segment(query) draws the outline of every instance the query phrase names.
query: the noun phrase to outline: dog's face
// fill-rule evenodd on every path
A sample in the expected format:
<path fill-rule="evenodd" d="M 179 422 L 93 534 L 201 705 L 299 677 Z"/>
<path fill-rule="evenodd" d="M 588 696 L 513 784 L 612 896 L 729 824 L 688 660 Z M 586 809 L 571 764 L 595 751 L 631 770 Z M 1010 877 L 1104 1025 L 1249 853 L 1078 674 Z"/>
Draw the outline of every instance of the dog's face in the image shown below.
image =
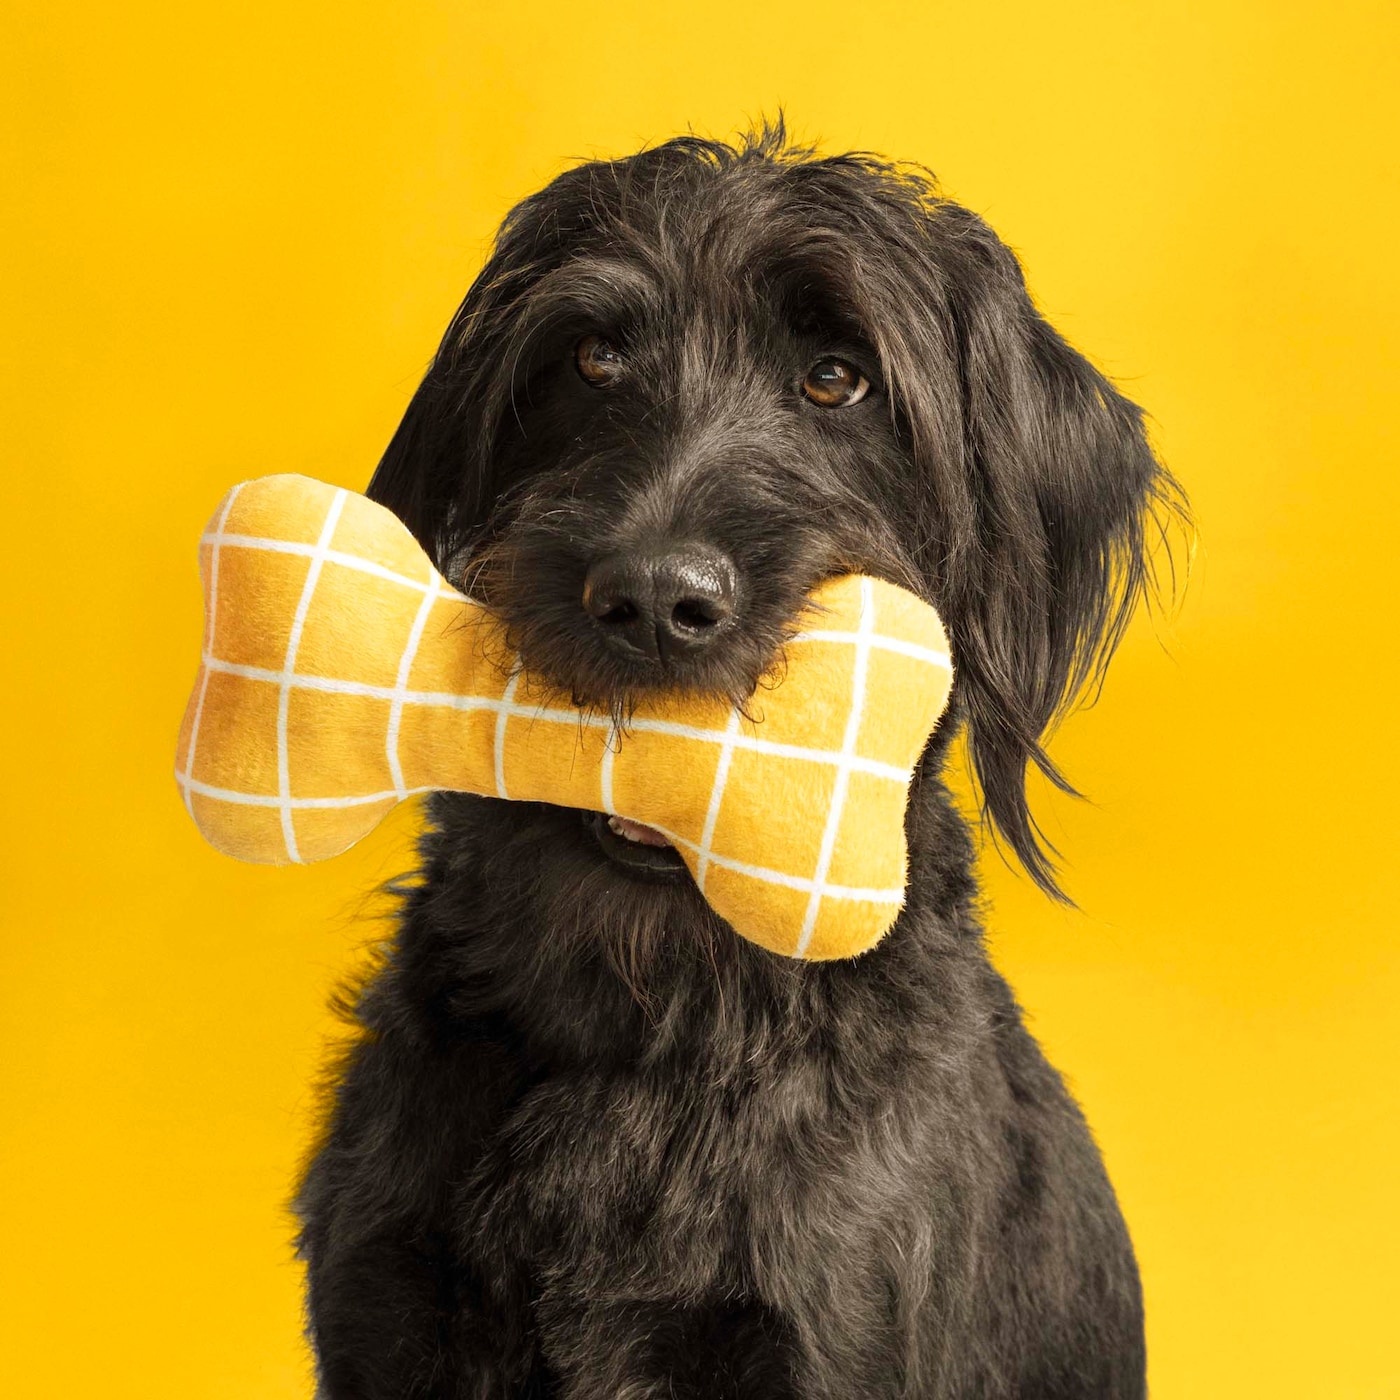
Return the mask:
<path fill-rule="evenodd" d="M 456 581 L 503 616 L 526 663 L 585 701 L 623 716 L 638 693 L 672 687 L 718 693 L 744 704 L 777 655 L 809 589 L 834 572 L 873 572 L 925 594 L 951 630 L 958 678 L 954 712 L 966 719 L 988 807 L 1033 875 L 1054 888 L 1024 800 L 1028 761 L 1055 775 L 1039 744 L 1047 724 L 1110 651 L 1144 582 L 1143 517 L 1166 481 L 1142 435 L 1139 412 L 1057 336 L 1030 304 L 1015 259 L 976 216 L 935 196 L 927 179 L 859 158 L 815 159 L 766 134 L 741 150 L 685 138 L 624 161 L 571 170 L 512 212 L 490 261 L 464 301 L 370 488 L 398 512 Z M 599 827 L 599 859 L 651 876 L 678 872 L 675 856 Z"/>
<path fill-rule="evenodd" d="M 785 259 L 759 221 L 731 209 L 719 213 L 698 248 L 681 228 L 665 257 L 662 228 L 648 229 L 649 257 L 622 257 L 603 228 L 577 241 L 570 261 L 532 290 L 514 328 L 523 341 L 511 408 L 495 442 L 493 503 L 458 564 L 468 588 L 507 620 L 526 663 L 594 705 L 618 711 L 648 688 L 681 688 L 724 694 L 741 704 L 767 669 L 811 586 L 833 573 L 864 569 L 908 581 L 918 576 L 900 541 L 908 533 L 899 498 L 911 466 L 889 415 L 877 348 L 814 282 L 819 263 Z"/>

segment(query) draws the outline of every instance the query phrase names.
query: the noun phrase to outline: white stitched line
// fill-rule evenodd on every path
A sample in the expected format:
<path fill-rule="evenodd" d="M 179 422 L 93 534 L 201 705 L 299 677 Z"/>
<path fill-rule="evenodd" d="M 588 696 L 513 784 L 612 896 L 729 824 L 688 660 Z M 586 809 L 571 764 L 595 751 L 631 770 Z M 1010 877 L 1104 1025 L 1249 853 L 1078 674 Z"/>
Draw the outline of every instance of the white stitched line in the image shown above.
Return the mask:
<path fill-rule="evenodd" d="M 871 636 L 873 632 L 874 606 L 873 589 L 868 579 L 861 579 L 861 606 L 852 676 L 852 698 L 825 828 L 803 926 L 793 956 L 803 957 L 813 935 L 841 821 L 851 770 L 850 760 L 855 752 L 864 709 Z"/>
<path fill-rule="evenodd" d="M 621 742 L 621 737 L 616 726 L 611 724 L 605 740 L 605 749 L 600 768 L 600 798 L 604 813 L 608 815 L 617 815 L 614 803 L 613 784 L 614 766 L 617 750 Z"/>
<path fill-rule="evenodd" d="M 740 710 L 736 706 L 731 712 L 722 743 L 701 837 L 695 880 L 699 890 L 703 895 L 709 865 L 713 857 L 712 846 L 714 832 L 732 759 L 735 738 L 739 733 L 741 718 Z"/>
<path fill-rule="evenodd" d="M 203 651 L 206 658 L 213 653 L 217 618 L 218 584 L 220 553 L 220 546 L 217 542 L 234 502 L 244 483 L 240 483 L 232 488 L 227 495 L 213 531 L 216 543 L 212 543 L 207 604 L 208 620 Z M 210 671 L 207 663 L 203 665 L 195 711 L 185 758 L 185 775 L 193 776 L 196 749 L 203 708 L 208 687 Z M 189 788 L 185 785 L 185 800 L 187 808 L 193 817 L 192 799 Z"/>
<path fill-rule="evenodd" d="M 224 533 L 221 522 L 214 530 L 202 536 L 200 543 L 220 548 L 243 548 L 308 557 L 315 555 L 316 545 L 236 533 Z M 426 584 L 357 555 L 332 550 L 325 553 L 326 560 L 422 592 L 431 591 L 441 580 Z M 952 666 L 948 652 L 934 650 L 903 639 L 877 635 L 870 639 L 870 646 L 904 655 L 946 668 Z M 812 629 L 799 632 L 786 639 L 785 645 L 807 642 L 856 643 L 857 633 L 842 630 Z M 439 587 L 439 596 L 463 596 L 455 589 Z M 242 489 L 242 483 L 233 492 Z"/>
<path fill-rule="evenodd" d="M 389 790 L 349 797 L 291 798 L 285 804 L 281 796 L 253 794 L 219 787 L 179 775 L 179 783 L 196 793 L 236 805 L 281 809 L 286 804 L 297 810 L 341 809 L 399 800 L 397 791 Z M 807 892 L 815 888 L 812 880 L 711 853 L 709 859 L 712 864 L 761 881 Z M 823 890 L 823 897 L 882 904 L 900 904 L 905 894 L 902 888 L 869 888 L 828 885 Z M 698 853 L 698 846 L 666 828 L 654 827 L 674 845 Z M 410 796 L 440 790 L 429 785 L 408 790 Z"/>
<path fill-rule="evenodd" d="M 310 603 L 329 549 L 329 545 L 348 493 L 344 488 L 337 491 L 329 509 L 310 563 L 289 636 L 279 692 L 279 704 L 277 725 L 279 794 L 281 801 L 282 829 L 289 859 L 300 864 L 292 818 L 287 727 L 292 675 L 294 670 L 296 656 Z"/>
<path fill-rule="evenodd" d="M 235 533 L 225 533 L 217 527 L 202 537 L 201 542 L 218 547 L 246 548 L 309 557 L 317 551 L 314 545 Z M 441 579 L 425 584 L 362 557 L 338 551 L 327 551 L 325 557 L 328 561 L 422 592 L 430 591 Z M 869 639 L 872 647 L 908 656 L 946 669 L 951 667 L 951 659 L 947 651 L 937 651 L 903 639 L 877 635 Z M 856 643 L 857 633 L 840 630 L 814 629 L 798 632 L 787 639 L 785 645 L 810 642 Z M 439 587 L 439 597 L 465 597 L 455 589 Z"/>
<path fill-rule="evenodd" d="M 610 730 L 611 721 L 569 710 L 517 704 L 504 697 L 500 699 L 447 692 L 403 691 L 404 703 L 469 711 L 484 710 L 539 722 Z M 305 674 L 294 674 L 206 658 L 206 663 L 212 670 L 304 690 L 392 700 L 401 693 L 392 687 Z M 775 756 L 833 765 L 843 760 L 836 752 L 766 740 L 741 732 L 733 737 L 734 748 Z M 629 721 L 628 729 L 712 743 L 724 743 L 725 731 L 686 726 L 667 721 L 641 718 Z M 852 770 L 898 782 L 908 782 L 912 770 L 856 755 L 849 759 Z"/>
<path fill-rule="evenodd" d="M 408 692 L 407 683 L 428 617 L 439 595 L 439 577 L 434 569 L 429 591 L 424 594 L 414 619 L 400 663 L 396 679 L 395 692 L 391 705 L 386 737 L 386 750 L 391 780 L 402 798 L 407 797 L 398 750 L 401 716 Z"/>
<path fill-rule="evenodd" d="M 711 852 L 708 858 L 711 864 L 758 880 L 808 893 L 818 889 L 816 882 L 812 879 L 752 864 Z M 830 898 L 886 904 L 901 904 L 904 897 L 904 888 L 870 888 L 828 884 L 819 888 L 821 895 Z M 664 827 L 652 824 L 671 844 L 699 854 L 700 848 L 697 844 Z"/>
<path fill-rule="evenodd" d="M 733 747 L 752 752 L 825 764 L 837 764 L 842 761 L 841 756 L 831 751 L 761 739 L 741 732 L 732 738 Z M 722 731 L 700 729 L 658 720 L 637 719 L 629 727 L 638 732 L 651 732 L 712 743 L 723 742 L 725 737 Z M 856 770 L 895 781 L 907 782 L 912 770 L 857 755 L 850 759 Z M 555 712 L 543 717 L 554 718 L 556 713 L 562 719 L 567 712 Z"/>
<path fill-rule="evenodd" d="M 229 548 L 243 548 L 306 557 L 314 557 L 318 547 L 299 542 L 286 541 L 239 534 L 226 534 L 216 531 L 202 537 L 201 542 Z M 337 550 L 327 550 L 322 557 L 327 561 L 398 584 L 418 592 L 428 592 L 441 582 L 437 579 L 427 584 L 398 573 L 363 557 Z M 456 594 L 456 590 L 439 589 L 441 596 L 466 596 Z"/>
<path fill-rule="evenodd" d="M 505 687 L 502 698 L 497 709 L 497 719 L 494 738 L 494 765 L 497 796 L 506 800 L 509 795 L 505 784 L 504 767 L 505 736 L 508 719 L 513 711 L 519 712 L 522 707 L 515 707 L 513 703 L 515 693 L 520 680 L 521 672 L 518 666 L 512 673 Z"/>
<path fill-rule="evenodd" d="M 934 650 L 903 639 L 876 634 L 867 639 L 870 647 L 903 655 L 946 669 L 951 669 L 951 658 L 948 652 Z M 840 631 L 804 631 L 787 639 L 786 645 L 808 641 L 857 643 L 859 633 Z"/>
<path fill-rule="evenodd" d="M 275 794 L 255 794 L 220 787 L 195 780 L 181 773 L 177 777 L 181 786 L 192 792 L 235 805 L 275 808 L 290 807 L 294 810 L 351 808 L 390 800 L 397 801 L 403 800 L 402 794 L 393 789 L 373 793 L 338 797 L 283 798 Z M 429 785 L 407 789 L 407 797 L 441 789 Z"/>

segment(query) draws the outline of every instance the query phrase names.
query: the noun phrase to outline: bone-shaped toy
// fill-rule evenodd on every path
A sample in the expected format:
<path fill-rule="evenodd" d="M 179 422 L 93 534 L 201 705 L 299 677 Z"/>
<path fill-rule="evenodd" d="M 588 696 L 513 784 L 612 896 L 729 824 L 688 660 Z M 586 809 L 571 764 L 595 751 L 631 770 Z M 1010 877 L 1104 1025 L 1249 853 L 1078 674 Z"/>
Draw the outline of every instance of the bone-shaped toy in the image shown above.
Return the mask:
<path fill-rule="evenodd" d="M 856 575 L 819 586 L 777 666 L 743 714 L 712 698 L 676 695 L 644 700 L 622 733 L 520 670 L 489 612 L 448 585 L 398 518 L 364 497 L 299 476 L 279 474 L 236 486 L 221 504 L 200 544 L 206 606 L 203 659 L 177 741 L 177 778 L 192 816 L 207 839 L 223 852 L 259 862 L 311 861 L 340 853 L 369 832 L 394 805 L 417 792 L 451 790 L 571 806 L 629 818 L 660 830 L 680 853 L 704 897 L 738 933 L 775 952 L 812 959 L 844 958 L 870 948 L 891 926 L 903 903 L 907 857 L 903 820 L 913 768 L 947 704 L 952 678 L 945 631 L 932 607 L 891 583 Z"/>

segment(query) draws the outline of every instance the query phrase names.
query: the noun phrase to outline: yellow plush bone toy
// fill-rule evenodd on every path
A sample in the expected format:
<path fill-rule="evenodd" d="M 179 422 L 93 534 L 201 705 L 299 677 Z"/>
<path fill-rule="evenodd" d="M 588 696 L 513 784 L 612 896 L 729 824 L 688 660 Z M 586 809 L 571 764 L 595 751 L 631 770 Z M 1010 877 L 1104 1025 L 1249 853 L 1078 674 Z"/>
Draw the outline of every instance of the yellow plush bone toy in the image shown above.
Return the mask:
<path fill-rule="evenodd" d="M 393 806 L 416 792 L 454 790 L 603 811 L 657 828 L 674 844 L 709 903 L 738 933 L 776 952 L 814 960 L 864 952 L 886 932 L 902 907 L 907 858 L 903 819 L 913 767 L 947 704 L 952 679 L 946 635 L 933 608 L 891 583 L 852 575 L 822 584 L 749 719 L 718 700 L 679 695 L 645 701 L 620 736 L 604 718 L 579 710 L 503 656 L 500 631 L 481 607 L 447 585 L 398 518 L 363 496 L 284 474 L 242 484 L 226 496 L 201 544 L 206 610 L 203 662 L 178 736 L 177 777 L 191 814 L 208 841 L 227 854 L 262 862 L 310 861 L 337 854 L 368 833 Z"/>

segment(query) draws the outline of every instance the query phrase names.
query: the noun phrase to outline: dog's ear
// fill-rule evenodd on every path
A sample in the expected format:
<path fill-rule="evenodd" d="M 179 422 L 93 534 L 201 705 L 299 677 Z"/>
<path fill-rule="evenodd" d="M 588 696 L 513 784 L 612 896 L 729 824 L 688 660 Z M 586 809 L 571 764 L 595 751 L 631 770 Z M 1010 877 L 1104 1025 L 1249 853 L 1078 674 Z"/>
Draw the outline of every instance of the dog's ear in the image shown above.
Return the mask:
<path fill-rule="evenodd" d="M 421 384 L 413 396 L 366 489 L 366 494 L 398 515 L 439 567 L 483 519 L 492 494 L 488 477 L 491 443 L 499 410 L 496 370 L 510 325 L 505 309 L 521 278 L 509 275 L 510 247 L 504 245 L 492 256 L 454 315 Z"/>
<path fill-rule="evenodd" d="M 447 366 L 448 345 L 445 341 L 410 402 L 367 487 L 368 497 L 395 512 L 431 557 L 441 565 L 456 511 L 455 484 L 467 466 L 461 459 L 461 438 L 451 410 L 451 396 Z"/>
<path fill-rule="evenodd" d="M 425 377 L 410 402 L 366 490 L 367 496 L 395 512 L 440 566 L 485 520 L 496 495 L 491 469 L 495 439 L 502 417 L 510 410 L 521 350 L 522 319 L 518 313 L 529 291 L 560 255 L 565 232 L 581 223 L 578 195 L 561 176 L 554 184 L 516 206 L 501 225 L 493 251 L 450 322 Z"/>
<path fill-rule="evenodd" d="M 1148 443 L 1141 411 L 1059 335 L 1034 308 L 1015 257 L 977 217 L 946 204 L 937 214 L 944 308 L 943 350 L 953 358 L 958 392 L 936 397 L 961 403 L 961 432 L 928 425 L 923 436 L 961 459 L 954 521 L 929 522 L 931 538 L 941 537 L 942 559 L 931 568 L 948 615 L 970 745 L 985 807 L 1031 876 L 1048 892 L 1061 898 L 1050 849 L 1029 810 L 1025 781 L 1031 764 L 1063 791 L 1074 791 L 1042 748 L 1043 735 L 1087 687 L 1095 687 L 1137 604 L 1153 583 L 1148 543 L 1160 536 L 1161 511 L 1178 511 L 1181 496 Z"/>

